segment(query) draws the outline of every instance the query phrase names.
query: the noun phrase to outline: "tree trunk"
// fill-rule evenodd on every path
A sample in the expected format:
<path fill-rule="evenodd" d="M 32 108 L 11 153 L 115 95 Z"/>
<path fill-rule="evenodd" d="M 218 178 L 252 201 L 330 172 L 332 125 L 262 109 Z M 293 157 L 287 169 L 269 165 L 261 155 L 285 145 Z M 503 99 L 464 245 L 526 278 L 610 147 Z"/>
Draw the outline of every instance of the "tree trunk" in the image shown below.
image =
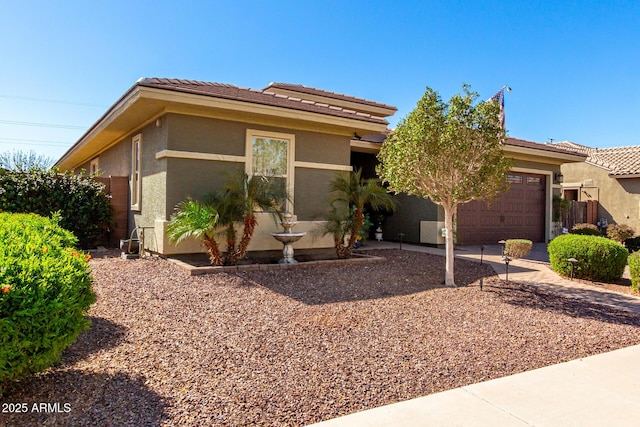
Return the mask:
<path fill-rule="evenodd" d="M 445 286 L 450 287 L 456 287 L 454 277 L 454 250 L 453 227 L 453 217 L 455 212 L 455 208 L 452 208 L 446 205 L 443 205 L 444 210 L 446 234 L 445 245 L 446 260 L 445 279 Z"/>
<path fill-rule="evenodd" d="M 354 214 L 354 220 L 351 227 L 349 240 L 344 252 L 344 258 L 348 258 L 351 257 L 353 248 L 354 248 L 356 242 L 361 228 L 364 223 L 364 215 L 362 209 L 358 208 Z"/>
<path fill-rule="evenodd" d="M 220 253 L 218 245 L 214 238 L 205 237 L 203 241 L 205 247 L 209 256 L 212 265 L 222 265 L 223 263 Z"/>
<path fill-rule="evenodd" d="M 235 264 L 241 259 L 245 256 L 248 246 L 255 231 L 257 223 L 256 216 L 252 214 L 245 217 L 243 221 L 243 235 L 237 250 L 236 250 L 231 258 L 231 263 Z"/>

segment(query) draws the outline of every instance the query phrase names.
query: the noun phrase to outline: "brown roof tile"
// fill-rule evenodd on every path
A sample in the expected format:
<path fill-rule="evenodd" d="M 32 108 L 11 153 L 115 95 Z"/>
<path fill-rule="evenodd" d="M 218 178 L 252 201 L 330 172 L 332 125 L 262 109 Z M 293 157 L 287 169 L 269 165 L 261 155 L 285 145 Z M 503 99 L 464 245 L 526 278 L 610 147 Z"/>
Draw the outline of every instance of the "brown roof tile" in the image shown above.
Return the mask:
<path fill-rule="evenodd" d="M 616 176 L 629 175 L 640 175 L 640 146 L 630 146 L 606 148 L 593 148 L 567 141 L 556 143 L 553 144 L 582 152 L 588 155 L 587 162 L 601 167 L 609 171 L 610 175 Z"/>
<path fill-rule="evenodd" d="M 148 87 L 214 97 L 254 103 L 322 114 L 358 120 L 383 124 L 388 123 L 384 118 L 311 101 L 272 93 L 265 90 L 259 90 L 218 83 L 189 80 L 158 78 L 146 78 L 138 81 L 139 86 Z"/>
<path fill-rule="evenodd" d="M 291 90 L 300 93 L 312 95 L 321 96 L 328 98 L 332 98 L 337 100 L 353 102 L 370 106 L 394 110 L 397 111 L 397 108 L 393 106 L 352 96 L 319 89 L 297 84 L 293 84 L 276 82 L 272 82 L 262 90 L 267 91 L 273 88 Z"/>
<path fill-rule="evenodd" d="M 534 149 L 565 154 L 583 154 L 586 158 L 586 154 L 573 150 L 567 149 L 563 147 L 557 147 L 556 144 L 548 144 L 535 142 L 516 138 L 511 137 L 507 137 L 505 144 L 508 145 Z"/>

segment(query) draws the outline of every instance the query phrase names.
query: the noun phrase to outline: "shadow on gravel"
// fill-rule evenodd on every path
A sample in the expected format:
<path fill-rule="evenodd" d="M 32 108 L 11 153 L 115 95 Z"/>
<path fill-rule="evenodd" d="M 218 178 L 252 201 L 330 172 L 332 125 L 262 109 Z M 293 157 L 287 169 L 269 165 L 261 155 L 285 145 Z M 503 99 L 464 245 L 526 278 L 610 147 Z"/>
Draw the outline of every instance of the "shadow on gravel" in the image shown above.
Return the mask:
<path fill-rule="evenodd" d="M 444 288 L 444 267 L 441 258 L 425 254 L 405 253 L 395 253 L 390 252 L 376 255 L 387 257 L 388 262 L 376 264 L 363 265 L 323 266 L 291 270 L 253 271 L 238 274 L 247 284 L 258 285 L 307 305 L 316 305 L 379 299 L 408 295 L 436 289 Z M 467 286 L 482 277 L 496 276 L 494 270 L 486 264 L 482 265 L 472 261 L 456 260 L 456 268 L 462 273 L 456 276 L 456 283 L 459 288 Z M 403 264 L 404 255 L 417 264 Z"/>
<path fill-rule="evenodd" d="M 74 364 L 87 356 L 95 352 L 115 347 L 120 344 L 124 338 L 127 329 L 121 325 L 99 317 L 88 316 L 88 318 L 91 322 L 91 326 L 89 330 L 83 332 L 73 344 L 62 353 L 61 362 L 64 365 Z"/>
<path fill-rule="evenodd" d="M 6 426 L 159 426 L 168 418 L 166 411 L 168 405 L 162 398 L 146 386 L 142 377 L 134 378 L 122 373 L 113 375 L 103 374 L 90 374 L 75 370 L 58 370 L 32 377 L 20 382 L 2 398 L 3 404 L 19 403 L 25 405 L 26 413 L 3 413 L 1 425 Z"/>
<path fill-rule="evenodd" d="M 573 317 L 586 318 L 615 324 L 640 326 L 640 316 L 604 305 L 542 291 L 532 286 L 511 283 L 500 286 L 490 285 L 485 287 L 485 291 L 494 292 L 502 302 L 518 306 L 559 313 Z"/>

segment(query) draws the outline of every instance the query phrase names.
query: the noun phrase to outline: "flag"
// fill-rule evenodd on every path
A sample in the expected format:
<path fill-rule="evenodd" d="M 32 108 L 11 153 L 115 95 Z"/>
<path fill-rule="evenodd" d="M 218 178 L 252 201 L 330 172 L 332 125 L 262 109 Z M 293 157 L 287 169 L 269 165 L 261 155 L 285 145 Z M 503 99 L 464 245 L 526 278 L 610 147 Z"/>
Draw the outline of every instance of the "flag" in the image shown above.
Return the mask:
<path fill-rule="evenodd" d="M 504 102 L 504 90 L 505 88 L 503 87 L 490 98 L 486 102 L 491 102 L 498 101 L 500 109 L 499 117 L 503 128 L 506 128 L 505 123 Z"/>

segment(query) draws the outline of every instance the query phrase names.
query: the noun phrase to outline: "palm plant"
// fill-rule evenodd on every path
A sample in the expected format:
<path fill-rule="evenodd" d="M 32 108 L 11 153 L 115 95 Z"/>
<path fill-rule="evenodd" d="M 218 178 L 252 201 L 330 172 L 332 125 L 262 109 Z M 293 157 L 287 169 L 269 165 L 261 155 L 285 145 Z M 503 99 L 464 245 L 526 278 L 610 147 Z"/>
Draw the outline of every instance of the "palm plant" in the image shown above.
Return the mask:
<path fill-rule="evenodd" d="M 389 193 L 374 179 L 363 179 L 361 175 L 362 171 L 360 169 L 354 172 L 337 174 L 330 184 L 331 196 L 331 208 L 325 230 L 326 234 L 333 233 L 336 253 L 339 258 L 345 258 L 350 257 L 365 219 L 363 211 L 365 205 L 374 211 L 395 209 L 395 202 Z"/>
<path fill-rule="evenodd" d="M 176 244 L 189 237 L 194 237 L 202 239 L 212 264 L 217 265 L 222 265 L 222 260 L 218 245 L 215 239 L 216 229 L 219 217 L 219 215 L 215 207 L 210 204 L 204 203 L 189 198 L 176 206 L 176 212 L 172 215 L 169 223 L 167 227 L 167 233 L 170 240 Z"/>
<path fill-rule="evenodd" d="M 223 189 L 208 196 L 208 204 L 215 207 L 219 215 L 218 225 L 225 237 L 226 243 L 226 251 L 221 263 L 228 264 L 235 264 L 246 255 L 247 250 L 258 222 L 256 216 L 257 211 L 269 212 L 277 217 L 281 217 L 281 208 L 285 200 L 289 198 L 284 187 L 280 185 L 280 181 L 257 175 L 250 178 L 245 172 L 239 176 L 228 179 Z M 242 223 L 242 235 L 238 242 L 238 225 Z"/>

